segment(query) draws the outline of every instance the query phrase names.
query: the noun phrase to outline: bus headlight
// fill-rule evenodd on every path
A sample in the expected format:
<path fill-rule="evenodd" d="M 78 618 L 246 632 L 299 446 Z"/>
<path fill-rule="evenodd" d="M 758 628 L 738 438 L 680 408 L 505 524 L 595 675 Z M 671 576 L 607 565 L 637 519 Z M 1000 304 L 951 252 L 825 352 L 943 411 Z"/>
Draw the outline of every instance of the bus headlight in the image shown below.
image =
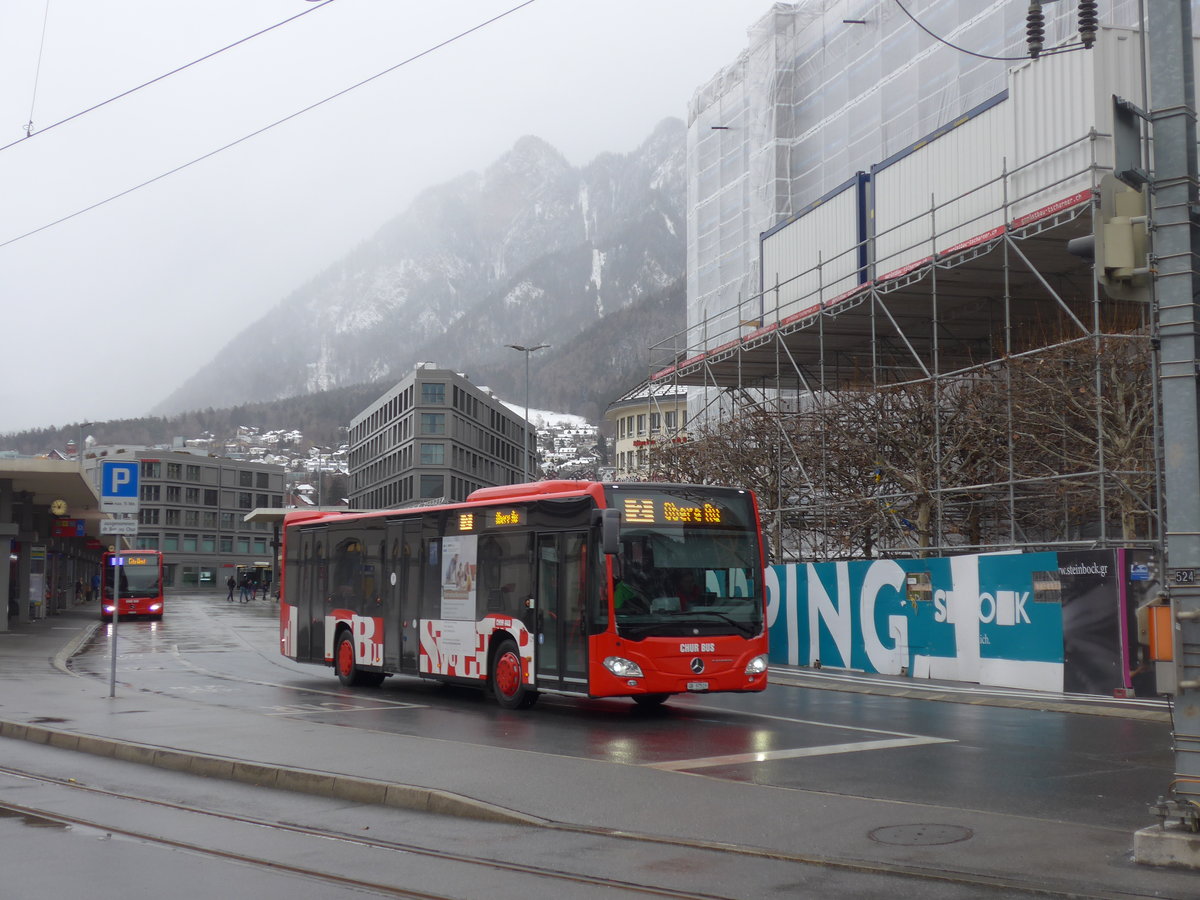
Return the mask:
<path fill-rule="evenodd" d="M 609 671 L 620 678 L 637 677 L 644 677 L 643 672 L 638 664 L 621 657 L 612 656 L 604 659 L 603 664 Z"/>
<path fill-rule="evenodd" d="M 765 673 L 768 667 L 766 655 L 760 655 L 755 657 L 746 665 L 745 674 L 750 675 L 755 675 Z"/>

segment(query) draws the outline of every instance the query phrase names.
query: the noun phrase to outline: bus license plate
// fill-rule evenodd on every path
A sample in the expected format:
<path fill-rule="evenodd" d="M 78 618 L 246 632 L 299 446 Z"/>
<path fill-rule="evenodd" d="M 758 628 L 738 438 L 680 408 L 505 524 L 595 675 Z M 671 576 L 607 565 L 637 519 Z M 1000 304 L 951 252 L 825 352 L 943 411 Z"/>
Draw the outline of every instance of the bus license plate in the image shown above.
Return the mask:
<path fill-rule="evenodd" d="M 707 691 L 709 688 L 709 683 L 700 681 L 687 682 L 687 691 Z"/>

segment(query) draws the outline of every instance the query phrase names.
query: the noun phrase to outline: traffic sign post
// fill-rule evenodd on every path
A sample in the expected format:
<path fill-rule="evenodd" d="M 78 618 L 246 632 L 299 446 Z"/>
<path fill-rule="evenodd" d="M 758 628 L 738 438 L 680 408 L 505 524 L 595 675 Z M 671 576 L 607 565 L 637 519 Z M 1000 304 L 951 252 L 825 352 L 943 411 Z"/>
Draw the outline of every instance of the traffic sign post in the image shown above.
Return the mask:
<path fill-rule="evenodd" d="M 115 697 L 117 646 L 117 634 L 119 618 L 120 592 L 123 558 L 117 554 L 108 558 L 113 569 L 112 573 L 112 593 L 113 609 L 111 619 L 110 646 L 110 698 Z M 101 603 L 103 605 L 103 584 L 100 597 Z M 103 577 L 107 578 L 109 573 L 105 573 Z"/>
<path fill-rule="evenodd" d="M 101 535 L 124 536 L 137 536 L 137 517 L 140 503 L 139 480 L 140 464 L 136 461 L 122 461 L 104 460 L 101 466 L 101 484 L 100 511 L 121 516 L 100 522 Z M 113 631 L 115 637 L 116 615 L 113 616 Z"/>

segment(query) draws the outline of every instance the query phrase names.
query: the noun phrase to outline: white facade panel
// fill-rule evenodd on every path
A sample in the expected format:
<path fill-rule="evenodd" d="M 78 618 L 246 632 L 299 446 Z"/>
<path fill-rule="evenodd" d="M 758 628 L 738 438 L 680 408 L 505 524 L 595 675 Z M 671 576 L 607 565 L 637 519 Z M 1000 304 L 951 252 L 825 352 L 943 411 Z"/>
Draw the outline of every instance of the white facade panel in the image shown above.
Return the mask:
<path fill-rule="evenodd" d="M 1106 170 L 1112 168 L 1112 95 L 1116 95 L 1143 107 L 1140 36 L 1129 29 L 1102 28 L 1093 50 L 1046 57 L 1013 68 L 1010 73 L 1010 149 L 1008 155 L 1010 176 L 1010 219 L 1018 219 L 1093 187 L 1096 180 L 1094 167 Z"/>
<path fill-rule="evenodd" d="M 857 181 L 809 212 L 764 238 L 762 244 L 763 291 L 761 312 L 764 324 L 775 322 L 796 312 L 833 299 L 857 286 L 860 278 L 859 232 L 860 210 L 859 188 Z"/>
<path fill-rule="evenodd" d="M 983 234 L 1003 224 L 1003 182 L 998 176 L 1002 170 L 1009 101 L 1000 102 L 887 166 L 872 172 L 874 212 L 875 270 L 878 277 L 913 264 Z"/>

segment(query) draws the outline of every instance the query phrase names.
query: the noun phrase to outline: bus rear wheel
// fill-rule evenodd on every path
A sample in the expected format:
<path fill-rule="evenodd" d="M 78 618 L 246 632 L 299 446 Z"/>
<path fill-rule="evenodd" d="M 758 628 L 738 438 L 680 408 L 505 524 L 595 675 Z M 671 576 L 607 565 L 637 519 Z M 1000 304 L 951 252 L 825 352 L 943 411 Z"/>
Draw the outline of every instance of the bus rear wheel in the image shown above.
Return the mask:
<path fill-rule="evenodd" d="M 340 683 L 345 686 L 361 686 L 376 687 L 382 684 L 385 676 L 381 673 L 363 671 L 358 668 L 355 658 L 353 639 L 349 630 L 345 628 L 340 634 L 336 645 L 334 657 L 334 666 Z"/>
<path fill-rule="evenodd" d="M 493 660 L 491 676 L 492 693 L 500 706 L 509 709 L 521 709 L 530 707 L 537 699 L 537 692 L 531 689 L 524 683 L 522 661 L 515 641 L 505 638 L 498 646 Z"/>

